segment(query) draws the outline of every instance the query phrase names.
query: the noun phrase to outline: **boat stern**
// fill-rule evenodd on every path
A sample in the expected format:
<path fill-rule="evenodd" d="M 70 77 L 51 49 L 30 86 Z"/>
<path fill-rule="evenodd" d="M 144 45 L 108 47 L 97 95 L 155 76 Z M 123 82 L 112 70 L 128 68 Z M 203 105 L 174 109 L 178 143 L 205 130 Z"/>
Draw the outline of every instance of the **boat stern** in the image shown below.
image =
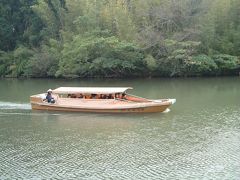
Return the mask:
<path fill-rule="evenodd" d="M 38 95 L 34 95 L 30 96 L 30 101 L 32 109 L 34 109 L 34 107 L 38 104 L 42 103 L 44 98 L 45 98 L 45 94 L 36 94 Z"/>

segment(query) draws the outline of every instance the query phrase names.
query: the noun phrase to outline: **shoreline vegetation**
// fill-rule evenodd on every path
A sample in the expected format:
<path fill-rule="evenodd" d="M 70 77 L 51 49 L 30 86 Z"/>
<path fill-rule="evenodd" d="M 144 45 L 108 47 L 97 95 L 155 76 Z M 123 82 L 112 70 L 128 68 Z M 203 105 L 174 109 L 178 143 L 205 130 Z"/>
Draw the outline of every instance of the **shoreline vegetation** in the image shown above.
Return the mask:
<path fill-rule="evenodd" d="M 89 0 L 29 0 L 15 1 L 0 1 L 0 77 L 7 78 L 115 78 L 138 77 L 188 77 L 211 76 L 240 76 L 240 0 L 234 0 L 180 0 L 104 0 L 93 1 Z"/>

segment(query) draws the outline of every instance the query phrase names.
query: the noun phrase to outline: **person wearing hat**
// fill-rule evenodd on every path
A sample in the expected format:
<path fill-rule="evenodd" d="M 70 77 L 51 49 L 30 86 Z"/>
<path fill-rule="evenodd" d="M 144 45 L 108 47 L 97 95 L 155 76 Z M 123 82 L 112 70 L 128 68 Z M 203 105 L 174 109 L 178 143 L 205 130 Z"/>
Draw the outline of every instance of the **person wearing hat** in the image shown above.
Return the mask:
<path fill-rule="evenodd" d="M 47 92 L 47 94 L 46 99 L 48 103 L 55 103 L 55 101 L 53 97 L 52 96 L 52 89 L 49 89 Z"/>

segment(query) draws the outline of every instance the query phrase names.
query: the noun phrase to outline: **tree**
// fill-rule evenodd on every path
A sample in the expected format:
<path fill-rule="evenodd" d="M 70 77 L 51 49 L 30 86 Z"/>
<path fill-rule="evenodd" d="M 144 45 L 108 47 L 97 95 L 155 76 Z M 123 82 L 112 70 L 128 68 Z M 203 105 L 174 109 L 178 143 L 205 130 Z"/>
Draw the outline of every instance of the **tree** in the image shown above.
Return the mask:
<path fill-rule="evenodd" d="M 62 58 L 59 64 L 59 69 L 56 75 L 58 76 L 69 77 L 119 77 L 130 76 L 128 75 L 136 76 L 140 75 L 143 70 L 143 60 L 144 56 L 142 52 L 133 44 L 122 41 L 120 41 L 115 37 L 105 37 L 107 38 L 99 37 L 86 37 L 76 36 L 72 42 L 65 44 L 64 48 L 62 52 Z"/>
<path fill-rule="evenodd" d="M 40 36 L 38 39 L 39 34 L 39 30 L 43 27 L 40 20 L 34 12 L 32 11 L 31 6 L 35 4 L 37 2 L 34 0 L 31 1 L 27 0 L 16 1 L 12 0 L 2 0 L 0 3 L 0 35 L 1 39 L 0 44 L 0 49 L 4 51 L 9 51 L 14 50 L 18 43 L 19 44 L 24 44 L 30 42 L 35 46 L 38 44 L 36 40 L 41 40 Z M 24 32 L 28 31 L 28 33 Z M 36 29 L 37 27 L 38 31 Z"/>

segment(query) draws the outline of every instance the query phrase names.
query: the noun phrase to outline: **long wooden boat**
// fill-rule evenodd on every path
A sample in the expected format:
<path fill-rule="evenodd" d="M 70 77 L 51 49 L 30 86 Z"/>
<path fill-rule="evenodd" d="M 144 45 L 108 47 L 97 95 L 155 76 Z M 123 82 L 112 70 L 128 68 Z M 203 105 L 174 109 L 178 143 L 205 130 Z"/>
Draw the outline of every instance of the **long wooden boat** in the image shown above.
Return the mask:
<path fill-rule="evenodd" d="M 153 100 L 135 96 L 126 93 L 126 91 L 133 88 L 127 87 L 59 87 L 59 88 L 52 90 L 52 95 L 55 99 L 55 103 L 49 103 L 45 101 L 46 94 L 44 93 L 30 96 L 30 100 L 32 109 L 37 110 L 57 111 L 76 112 L 86 112 L 109 113 L 143 113 L 162 112 L 166 110 L 166 109 L 177 101 L 174 99 L 161 99 Z"/>

